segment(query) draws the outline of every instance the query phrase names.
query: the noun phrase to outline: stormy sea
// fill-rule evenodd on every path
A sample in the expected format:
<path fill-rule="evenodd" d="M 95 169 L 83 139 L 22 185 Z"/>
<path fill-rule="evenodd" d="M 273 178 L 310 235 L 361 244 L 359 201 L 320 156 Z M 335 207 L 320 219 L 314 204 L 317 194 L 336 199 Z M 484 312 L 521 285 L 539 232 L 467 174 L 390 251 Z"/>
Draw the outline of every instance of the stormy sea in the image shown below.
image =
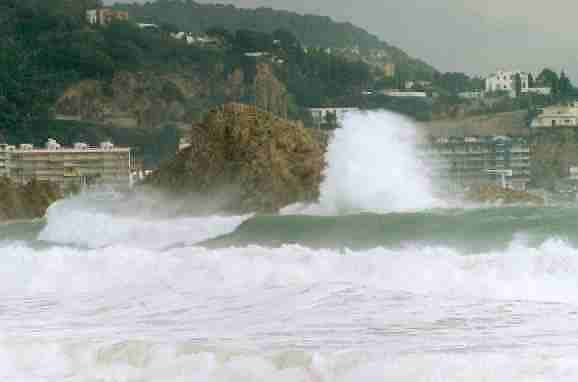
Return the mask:
<path fill-rule="evenodd" d="M 412 122 L 387 113 L 349 115 L 331 140 L 319 203 L 289 206 L 273 216 L 183 215 L 165 199 L 160 210 L 158 196 L 137 192 L 117 200 L 86 193 L 54 203 L 43 219 L 0 224 L 0 381 L 67 382 L 224 381 L 348 382 L 353 381 L 576 381 L 578 377 L 578 207 L 469 205 L 441 197 L 431 168 L 416 152 L 417 133 Z"/>

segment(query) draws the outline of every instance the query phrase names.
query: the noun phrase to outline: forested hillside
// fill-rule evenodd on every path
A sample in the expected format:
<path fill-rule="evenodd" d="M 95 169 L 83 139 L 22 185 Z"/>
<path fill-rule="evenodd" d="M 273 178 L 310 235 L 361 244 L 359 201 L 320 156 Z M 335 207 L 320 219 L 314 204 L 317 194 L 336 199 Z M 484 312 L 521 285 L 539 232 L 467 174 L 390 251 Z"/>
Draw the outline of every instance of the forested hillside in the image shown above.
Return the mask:
<path fill-rule="evenodd" d="M 265 33 L 271 33 L 278 29 L 284 29 L 294 34 L 303 45 L 310 47 L 333 48 L 349 48 L 357 46 L 363 53 L 372 50 L 382 50 L 387 53 L 388 60 L 396 65 L 404 74 L 405 78 L 430 80 L 435 72 L 434 68 L 420 60 L 411 57 L 401 50 L 382 41 L 376 36 L 350 23 L 338 23 L 328 17 L 313 15 L 301 15 L 296 13 L 268 8 L 247 9 L 237 8 L 232 5 L 214 4 L 201 4 L 191 0 L 158 0 L 140 4 L 116 4 L 117 8 L 129 11 L 133 18 L 142 22 L 165 23 L 173 24 L 183 31 L 201 32 L 214 27 L 222 27 L 232 31 L 243 29 L 252 30 Z"/>
<path fill-rule="evenodd" d="M 227 102 L 248 103 L 290 119 L 301 119 L 307 124 L 310 116 L 305 108 L 324 106 L 349 106 L 370 107 L 361 93 L 383 78 L 378 69 L 362 61 L 334 54 L 323 48 L 304 47 L 301 40 L 304 36 L 301 28 L 283 29 L 287 22 L 274 22 L 278 28 L 268 32 L 259 31 L 247 24 L 248 29 L 226 29 L 215 19 L 207 18 L 201 27 L 220 42 L 215 46 L 189 44 L 170 35 L 178 27 L 159 21 L 160 29 L 139 29 L 139 11 L 163 14 L 163 10 L 206 8 L 190 1 L 175 3 L 166 0 L 142 6 L 128 6 L 131 13 L 130 21 L 115 21 L 106 25 L 91 25 L 86 21 L 85 10 L 102 5 L 100 0 L 1 0 L 0 5 L 0 135 L 10 143 L 33 142 L 38 144 L 50 136 L 66 144 L 79 140 L 111 139 L 126 145 L 137 144 L 155 161 L 160 156 L 159 151 L 170 153 L 178 136 L 169 130 L 200 120 L 210 107 Z M 343 39 L 368 47 L 382 45 L 377 39 L 357 28 L 318 17 L 308 18 L 279 11 L 279 14 L 326 28 L 339 36 L 334 42 Z M 407 102 L 399 105 L 388 99 L 375 106 L 387 107 L 424 119 L 428 118 L 430 106 Z M 249 14 L 266 11 L 244 11 L 225 6 L 232 13 Z M 162 150 L 155 147 L 163 137 L 171 140 L 171 145 L 164 144 Z M 253 57 L 247 53 L 256 51 L 267 52 L 263 57 Z M 351 34 L 346 39 L 339 31 Z M 129 128 L 138 128 L 139 132 L 131 132 Z"/>
<path fill-rule="evenodd" d="M 372 82 L 370 67 L 362 62 L 352 62 L 316 49 L 305 54 L 298 41 L 291 33 L 280 29 L 269 34 L 248 30 L 238 30 L 234 34 L 214 27 L 212 32 L 223 41 L 219 48 L 204 48 L 187 44 L 170 36 L 171 26 L 152 31 L 139 29 L 135 22 L 117 22 L 104 26 L 93 26 L 86 23 L 85 10 L 101 5 L 99 0 L 4 0 L 0 6 L 0 84 L 0 128 L 6 137 L 21 140 L 33 140 L 39 125 L 37 121 L 53 119 L 57 102 L 70 87 L 90 81 L 100 95 L 107 96 L 112 103 L 122 104 L 113 93 L 118 77 L 127 78 L 122 72 L 133 73 L 132 77 L 145 75 L 154 86 L 134 89 L 144 93 L 144 99 L 137 94 L 123 95 L 123 102 L 130 96 L 142 105 L 127 105 L 127 113 L 133 109 L 153 106 L 161 101 L 171 104 L 177 102 L 185 111 L 181 113 L 186 122 L 198 115 L 199 109 L 223 102 L 274 103 L 271 97 L 281 94 L 291 117 L 298 118 L 302 107 L 337 104 L 341 98 L 355 94 Z M 246 57 L 245 52 L 261 48 L 281 60 L 284 64 L 265 63 L 252 57 Z M 188 98 L 178 83 L 194 83 L 194 89 L 188 89 Z M 264 92 L 268 99 L 259 99 L 260 84 L 269 86 Z M 82 104 L 86 115 L 97 106 Z M 159 115 L 153 109 L 140 115 Z M 239 83 L 235 89 L 229 88 L 232 83 Z M 272 92 L 271 86 L 280 91 Z M 95 96 L 95 102 L 102 100 Z"/>

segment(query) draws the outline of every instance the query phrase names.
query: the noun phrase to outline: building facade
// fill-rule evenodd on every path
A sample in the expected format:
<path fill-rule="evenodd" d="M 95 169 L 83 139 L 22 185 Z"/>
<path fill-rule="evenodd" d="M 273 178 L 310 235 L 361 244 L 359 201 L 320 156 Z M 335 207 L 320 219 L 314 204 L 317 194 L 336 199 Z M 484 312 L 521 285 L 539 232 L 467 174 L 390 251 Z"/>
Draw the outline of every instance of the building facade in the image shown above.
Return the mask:
<path fill-rule="evenodd" d="M 474 187 L 486 184 L 496 184 L 514 190 L 525 190 L 531 179 L 531 153 L 530 146 L 526 138 L 520 137 L 513 138 L 500 136 L 494 137 L 445 137 L 433 138 L 422 147 L 422 154 L 431 165 L 435 176 L 445 181 L 450 191 L 459 192 Z"/>
<path fill-rule="evenodd" d="M 44 148 L 37 148 L 29 144 L 22 144 L 18 147 L 12 146 L 4 146 L 0 151 L 0 156 L 7 158 L 6 176 L 18 183 L 25 184 L 32 180 L 50 181 L 59 185 L 62 190 L 76 189 L 80 187 L 103 184 L 121 188 L 130 188 L 131 180 L 132 158 L 130 148 L 118 148 L 109 142 L 102 142 L 99 147 L 91 147 L 83 143 L 77 143 L 72 147 L 63 148 L 55 140 L 49 140 Z"/>
<path fill-rule="evenodd" d="M 550 87 L 530 87 L 532 88 L 524 89 L 522 90 L 522 94 L 534 94 L 538 95 L 547 96 L 551 95 L 552 92 Z"/>
<path fill-rule="evenodd" d="M 424 91 L 414 91 L 406 90 L 390 89 L 386 89 L 381 91 L 381 95 L 382 94 L 386 96 L 400 98 L 428 98 L 428 94 Z"/>
<path fill-rule="evenodd" d="M 129 16 L 128 12 L 122 11 L 116 11 L 110 8 L 99 8 L 97 9 L 86 10 L 86 20 L 89 24 L 94 25 L 99 25 L 104 26 L 109 24 L 114 21 L 129 21 Z"/>
<path fill-rule="evenodd" d="M 517 96 L 516 91 L 516 78 L 518 74 L 520 78 L 520 89 L 521 93 L 527 92 L 530 84 L 529 81 L 530 77 L 529 73 L 518 71 L 503 71 L 501 70 L 496 73 L 486 78 L 486 92 L 495 92 L 500 91 L 507 92 L 510 97 L 514 98 Z"/>
<path fill-rule="evenodd" d="M 476 90 L 472 91 L 468 91 L 460 92 L 458 93 L 458 97 L 462 99 L 480 99 L 484 98 L 484 92 L 479 90 Z"/>
<path fill-rule="evenodd" d="M 10 162 L 10 154 L 7 150 L 8 145 L 4 144 L 0 144 L 0 177 L 5 177 L 9 176 Z"/>
<path fill-rule="evenodd" d="M 578 127 L 578 101 L 575 101 L 572 105 L 566 106 L 553 106 L 542 109 L 540 113 L 532 120 L 531 125 L 532 128 L 558 128 L 562 127 L 567 128 L 574 128 Z"/>

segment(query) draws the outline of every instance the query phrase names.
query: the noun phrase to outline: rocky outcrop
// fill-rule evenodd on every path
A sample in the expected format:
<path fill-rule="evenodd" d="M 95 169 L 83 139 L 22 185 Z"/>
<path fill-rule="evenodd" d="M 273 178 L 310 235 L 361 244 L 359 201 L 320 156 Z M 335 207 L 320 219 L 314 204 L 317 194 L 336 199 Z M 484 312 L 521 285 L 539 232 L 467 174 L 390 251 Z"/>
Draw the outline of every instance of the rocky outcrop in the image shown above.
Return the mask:
<path fill-rule="evenodd" d="M 189 98 L 202 98 L 208 96 L 202 92 L 205 87 L 202 82 L 193 77 L 186 77 L 182 75 L 161 75 L 144 72 L 139 73 L 119 72 L 110 80 L 106 81 L 85 80 L 75 84 L 66 90 L 56 104 L 56 116 L 111 124 L 121 127 L 155 127 L 165 123 L 178 123 L 187 119 L 186 112 Z"/>
<path fill-rule="evenodd" d="M 285 206 L 298 202 L 315 201 L 318 197 L 324 164 L 322 144 L 300 124 L 285 120 L 252 106 L 237 104 L 228 104 L 210 111 L 204 122 L 193 126 L 190 137 L 191 147 L 181 151 L 174 160 L 166 164 L 148 178 L 146 183 L 176 194 L 190 194 L 210 199 L 224 200 L 220 207 L 228 212 L 273 212 Z"/>
<path fill-rule="evenodd" d="M 0 178 L 0 221 L 38 218 L 44 216 L 47 209 L 52 203 L 62 197 L 60 190 L 55 184 L 49 182 L 37 181 L 32 181 L 25 185 L 18 185 L 6 178 Z"/>
<path fill-rule="evenodd" d="M 522 191 L 516 191 L 502 188 L 496 185 L 483 185 L 471 191 L 466 195 L 466 199 L 470 201 L 484 203 L 489 202 L 489 203 L 512 204 L 524 204 L 543 205 L 545 201 L 541 197 Z"/>
<path fill-rule="evenodd" d="M 181 71 L 161 74 L 150 72 L 117 72 L 111 80 L 85 80 L 72 85 L 64 92 L 55 105 L 55 111 L 58 118 L 89 121 L 130 128 L 153 128 L 168 124 L 180 126 L 189 126 L 192 121 L 198 121 L 206 110 L 218 103 L 250 100 L 263 109 L 280 116 L 286 116 L 290 99 L 283 83 L 277 79 L 270 64 L 266 63 L 256 63 L 254 72 L 251 76 L 238 68 L 227 75 L 222 67 L 210 77 L 202 76 L 198 70 Z"/>

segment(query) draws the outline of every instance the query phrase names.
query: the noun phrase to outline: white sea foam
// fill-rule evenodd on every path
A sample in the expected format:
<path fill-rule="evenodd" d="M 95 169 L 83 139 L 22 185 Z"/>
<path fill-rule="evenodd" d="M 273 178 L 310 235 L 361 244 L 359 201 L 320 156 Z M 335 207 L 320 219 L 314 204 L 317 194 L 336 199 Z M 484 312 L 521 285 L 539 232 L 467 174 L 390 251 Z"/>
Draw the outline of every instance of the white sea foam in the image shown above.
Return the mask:
<path fill-rule="evenodd" d="M 406 381 L 426 382 L 455 381 L 574 381 L 578 378 L 578 363 L 576 353 L 566 354 L 539 352 L 528 354 L 506 351 L 501 354 L 401 355 L 373 357 L 361 352 L 344 351 L 331 353 L 283 352 L 267 355 L 239 354 L 223 352 L 217 353 L 185 344 L 174 346 L 135 341 L 122 343 L 71 343 L 63 344 L 23 343 L 0 343 L 0 380 L 11 381 L 40 381 L 45 382 L 66 381 L 83 382 L 87 381 L 136 382 L 170 381 L 179 382 L 191 381 L 200 382 L 252 382 L 271 381 L 292 382 L 296 381 L 309 382 Z"/>
<path fill-rule="evenodd" d="M 310 285 L 343 283 L 358 287 L 369 287 L 381 290 L 394 290 L 426 295 L 554 302 L 578 303 L 578 252 L 563 241 L 552 239 L 535 249 L 513 243 L 506 252 L 464 256 L 451 249 L 439 247 L 392 250 L 380 248 L 361 252 L 324 250 L 314 250 L 298 246 L 286 246 L 276 249 L 254 247 L 213 250 L 186 247 L 164 251 L 121 245 L 89 250 L 66 247 L 52 247 L 44 249 L 32 249 L 25 245 L 6 244 L 0 247 L 0 268 L 2 293 L 11 290 L 26 291 L 30 294 L 43 293 L 69 293 L 98 291 L 104 288 L 120 288 L 133 285 L 142 286 L 171 285 L 194 290 L 218 290 L 257 289 L 271 287 L 301 287 Z"/>
<path fill-rule="evenodd" d="M 25 243 L 0 242 L 0 381 L 262 381 L 345 381 L 394 379 L 417 380 L 572 380 L 578 372 L 575 326 L 578 301 L 578 251 L 562 240 L 552 239 L 532 249 L 522 237 L 505 251 L 468 256 L 443 247 L 349 251 L 315 250 L 292 245 L 274 249 L 255 247 L 210 250 L 186 245 L 162 251 L 154 243 L 173 244 L 184 239 L 179 235 L 165 237 L 170 231 L 149 228 L 129 219 L 132 229 L 123 229 L 128 219 L 102 212 L 103 236 L 91 243 L 96 211 L 59 211 L 60 219 L 71 219 L 81 232 L 61 230 L 57 241 L 95 245 L 92 249 L 59 245 L 35 248 Z M 167 227 L 183 224 L 182 217 L 163 220 Z M 60 223 L 49 217 L 46 232 L 54 232 Z M 196 237 L 195 229 L 201 225 L 189 224 L 190 237 Z M 198 218 L 209 225 L 214 218 Z"/>
<path fill-rule="evenodd" d="M 82 246 L 93 248 L 119 244 L 142 248 L 163 248 L 173 245 L 189 245 L 234 231 L 234 229 L 250 216 L 234 216 L 228 217 L 222 216 L 200 217 L 164 218 L 154 217 L 144 214 L 140 210 L 133 211 L 116 207 L 114 211 L 104 211 L 90 204 L 86 196 L 57 202 L 49 208 L 46 215 L 47 224 L 38 238 L 49 242 Z"/>
<path fill-rule="evenodd" d="M 95 205 L 82 198 L 59 202 L 50 208 L 41 239 L 50 243 L 0 241 L 0 381 L 140 382 L 157 381 L 275 381 L 331 382 L 401 380 L 414 381 L 574 381 L 578 376 L 576 320 L 578 307 L 578 250 L 562 240 L 552 238 L 533 248 L 522 234 L 505 250 L 470 256 L 446 247 L 378 248 L 366 251 L 316 250 L 293 245 L 270 250 L 256 246 L 210 250 L 194 246 L 197 242 L 234 230 L 246 217 L 181 217 L 167 213 L 160 217 L 128 204 Z M 329 214 L 367 210 L 387 212 L 436 206 L 429 183 L 416 177 L 422 170 L 413 153 L 413 133 L 400 128 L 411 123 L 388 114 L 352 115 L 330 146 L 330 163 L 318 210 Z"/>

